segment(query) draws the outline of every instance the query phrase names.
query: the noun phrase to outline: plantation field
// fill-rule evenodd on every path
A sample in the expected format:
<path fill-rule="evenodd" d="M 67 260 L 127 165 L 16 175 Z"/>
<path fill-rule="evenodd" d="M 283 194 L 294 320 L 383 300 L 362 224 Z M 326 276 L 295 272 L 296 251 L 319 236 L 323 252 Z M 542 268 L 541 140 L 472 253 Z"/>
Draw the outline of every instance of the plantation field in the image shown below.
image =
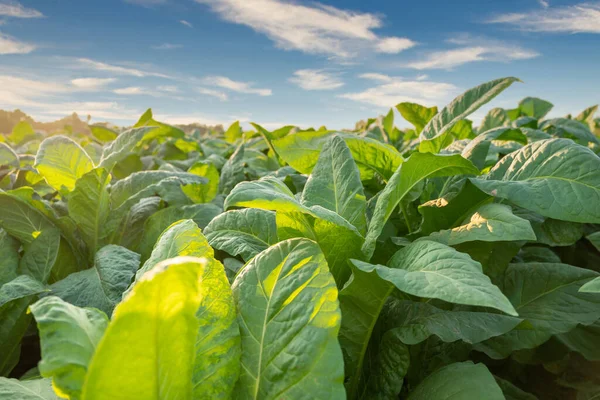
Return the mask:
<path fill-rule="evenodd" d="M 514 400 L 557 399 L 590 400 L 600 397 L 600 119 L 595 119 L 597 105 L 565 118 L 545 118 L 553 104 L 530 96 L 511 109 L 492 108 L 478 127 L 468 117 L 516 82 L 516 78 L 501 78 L 470 89 L 442 109 L 401 102 L 385 116 L 360 122 L 354 130 L 301 129 L 289 125 L 271 132 L 256 124 L 244 131 L 236 121 L 223 133 L 188 132 L 154 119 L 149 109 L 133 127 L 118 131 L 92 124 L 89 132 L 67 131 L 51 135 L 35 131 L 25 121 L 0 137 L 0 399 L 144 400 L 229 399 L 305 399 Z M 397 113 L 414 126 L 409 129 L 398 129 Z"/>

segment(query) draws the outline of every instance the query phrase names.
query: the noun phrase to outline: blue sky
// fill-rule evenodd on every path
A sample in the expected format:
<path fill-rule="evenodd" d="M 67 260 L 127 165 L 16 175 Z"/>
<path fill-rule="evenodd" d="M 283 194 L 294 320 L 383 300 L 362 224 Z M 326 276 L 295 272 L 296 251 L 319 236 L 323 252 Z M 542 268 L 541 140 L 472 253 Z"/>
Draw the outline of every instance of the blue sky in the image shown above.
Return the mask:
<path fill-rule="evenodd" d="M 336 128 L 353 127 L 356 121 L 387 112 L 388 108 L 402 101 L 442 106 L 463 91 L 485 81 L 505 76 L 517 76 L 525 82 L 513 86 L 492 102 L 490 106 L 513 107 L 523 96 L 539 96 L 556 104 L 551 116 L 575 113 L 600 101 L 600 1 L 519 0 L 403 1 L 377 0 L 324 0 L 320 2 L 275 0 L 0 0 L 0 109 L 20 109 L 40 120 L 51 120 L 74 112 L 93 115 L 93 121 L 109 120 L 118 124 L 131 124 L 149 106 L 158 118 L 173 123 L 229 123 L 235 120 L 257 122 L 271 128 L 287 124 Z M 486 108 L 473 115 L 476 122 L 484 115 Z"/>

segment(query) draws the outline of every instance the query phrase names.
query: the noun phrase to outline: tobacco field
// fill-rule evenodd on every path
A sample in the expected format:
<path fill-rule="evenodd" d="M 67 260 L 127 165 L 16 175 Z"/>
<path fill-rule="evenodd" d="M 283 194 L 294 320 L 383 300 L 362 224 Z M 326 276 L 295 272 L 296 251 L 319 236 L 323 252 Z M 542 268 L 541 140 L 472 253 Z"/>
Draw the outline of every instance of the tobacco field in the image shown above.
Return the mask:
<path fill-rule="evenodd" d="M 492 108 L 477 127 L 468 117 L 519 80 L 511 77 L 489 81 L 462 94 L 442 109 L 401 102 L 385 116 L 362 121 L 353 129 L 333 132 L 325 127 L 303 130 L 289 125 L 270 131 L 254 123 L 249 131 L 234 123 L 223 133 L 188 132 L 154 119 L 149 109 L 134 126 L 119 131 L 92 124 L 89 132 L 36 133 L 25 121 L 0 136 L 0 399 L 145 400 L 244 399 L 585 400 L 600 399 L 600 119 L 595 117 L 597 106 L 560 118 L 546 118 L 553 104 L 530 96 L 510 109 Z M 414 126 L 399 130 L 397 114 Z"/>

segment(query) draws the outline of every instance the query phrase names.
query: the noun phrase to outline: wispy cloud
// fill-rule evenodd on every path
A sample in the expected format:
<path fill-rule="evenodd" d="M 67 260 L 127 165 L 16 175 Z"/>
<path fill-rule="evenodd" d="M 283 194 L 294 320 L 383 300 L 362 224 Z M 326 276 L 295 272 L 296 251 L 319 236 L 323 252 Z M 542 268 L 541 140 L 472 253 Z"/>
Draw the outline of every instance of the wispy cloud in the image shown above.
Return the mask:
<path fill-rule="evenodd" d="M 140 87 L 123 87 L 125 88 L 120 88 L 113 90 L 113 93 L 121 95 L 141 95 L 148 94 L 150 93 Z"/>
<path fill-rule="evenodd" d="M 214 86 L 230 90 L 235 92 L 249 94 L 255 94 L 261 96 L 272 96 L 272 90 L 263 88 L 254 88 L 252 82 L 247 82 L 235 81 L 227 77 L 221 76 L 211 76 L 202 79 L 202 83 L 206 85 Z"/>
<path fill-rule="evenodd" d="M 162 86 L 158 86 L 158 90 L 163 92 L 172 93 L 179 93 L 179 89 L 177 86 L 169 85 L 164 85 Z"/>
<path fill-rule="evenodd" d="M 0 16 L 6 17 L 21 18 L 40 18 L 44 16 L 41 12 L 31 8 L 27 8 L 15 1 L 4 1 L 0 3 Z"/>
<path fill-rule="evenodd" d="M 389 37 L 380 40 L 376 46 L 376 51 L 382 53 L 392 54 L 396 54 L 404 50 L 414 47 L 417 43 L 411 40 L 406 38 Z"/>
<path fill-rule="evenodd" d="M 312 54 L 320 54 L 345 59 L 357 56 L 360 52 L 367 51 L 390 53 L 397 53 L 415 45 L 410 39 L 395 37 L 388 38 L 377 35 L 374 30 L 383 26 L 382 18 L 375 14 L 350 11 L 315 3 L 310 6 L 279 0 L 194 0 L 199 3 L 208 5 L 211 10 L 229 22 L 245 25 L 269 37 L 280 48 L 287 50 L 297 50 Z"/>
<path fill-rule="evenodd" d="M 15 54 L 26 54 L 30 53 L 36 49 L 36 46 L 32 44 L 20 41 L 13 37 L 0 33 L 0 55 Z"/>
<path fill-rule="evenodd" d="M 450 96 L 456 92 L 457 87 L 451 84 L 447 83 L 428 81 L 408 80 L 398 77 L 393 77 L 381 74 L 361 74 L 359 77 L 380 82 L 380 84 L 360 92 L 345 93 L 338 96 L 339 97 L 377 106 L 380 107 L 392 107 L 398 103 L 407 101 L 422 104 L 436 104 L 444 102 L 449 99 Z"/>
<path fill-rule="evenodd" d="M 179 22 L 185 26 L 189 28 L 193 28 L 193 24 L 185 20 L 180 20 Z"/>
<path fill-rule="evenodd" d="M 467 63 L 485 61 L 507 62 L 517 60 L 523 60 L 538 57 L 539 53 L 519 46 L 494 40 L 475 38 L 466 35 L 454 38 L 447 41 L 449 43 L 461 46 L 450 50 L 435 51 L 427 54 L 422 59 L 405 64 L 404 66 L 418 70 L 433 69 L 451 69 Z"/>
<path fill-rule="evenodd" d="M 147 71 L 136 68 L 127 67 L 105 63 L 85 58 L 80 58 L 76 60 L 78 64 L 82 67 L 87 68 L 93 70 L 109 72 L 119 75 L 126 75 L 138 77 L 156 77 L 168 79 L 174 79 L 171 76 L 157 72 Z"/>
<path fill-rule="evenodd" d="M 160 50 L 172 50 L 176 49 L 183 48 L 183 45 L 180 44 L 164 43 L 159 45 L 154 46 L 150 46 L 153 48 L 151 49 Z"/>
<path fill-rule="evenodd" d="M 544 8 L 548 8 L 550 6 L 549 1 L 545 0 L 538 0 L 538 3 Z"/>
<path fill-rule="evenodd" d="M 377 81 L 382 82 L 390 82 L 393 78 L 387 75 L 379 73 L 365 73 L 360 75 L 359 74 L 359 78 Z"/>
<path fill-rule="evenodd" d="M 71 85 L 59 83 L 50 83 L 46 80 L 35 79 L 12 75 L 0 75 L 0 108 L 7 109 L 20 108 L 41 117 L 61 117 L 75 112 L 81 115 L 91 115 L 97 118 L 104 118 L 112 120 L 134 120 L 140 115 L 140 110 L 132 110 L 117 102 L 83 102 L 70 100 L 70 95 L 78 89 Z"/>
<path fill-rule="evenodd" d="M 297 85 L 303 89 L 312 91 L 317 90 L 332 90 L 344 86 L 344 82 L 335 74 L 323 70 L 313 69 L 302 69 L 294 72 L 294 76 L 288 79 L 289 81 Z"/>
<path fill-rule="evenodd" d="M 510 13 L 497 15 L 486 22 L 491 23 L 497 23 L 514 25 L 517 29 L 521 30 L 537 32 L 578 33 L 600 33 L 600 1 L 595 1 L 591 2 L 586 2 L 575 5 L 556 7 L 546 7 L 542 10 L 537 9 L 527 13 Z"/>
<path fill-rule="evenodd" d="M 228 98 L 227 94 L 221 91 L 216 90 L 207 88 L 205 88 L 199 87 L 201 88 L 197 88 L 198 93 L 209 96 L 214 97 L 220 100 L 221 101 L 226 101 L 229 99 Z"/>
<path fill-rule="evenodd" d="M 114 78 L 79 78 L 71 80 L 71 84 L 76 87 L 80 89 L 87 90 L 97 90 L 103 88 L 111 83 L 115 82 L 117 80 Z"/>

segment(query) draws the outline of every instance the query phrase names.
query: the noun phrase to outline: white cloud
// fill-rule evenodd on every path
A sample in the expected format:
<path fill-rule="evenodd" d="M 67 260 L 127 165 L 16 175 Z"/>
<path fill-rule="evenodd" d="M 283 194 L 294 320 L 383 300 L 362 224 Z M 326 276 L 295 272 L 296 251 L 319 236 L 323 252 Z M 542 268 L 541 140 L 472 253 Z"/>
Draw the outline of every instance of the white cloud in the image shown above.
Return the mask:
<path fill-rule="evenodd" d="M 344 82 L 336 75 L 323 70 L 311 69 L 296 70 L 293 77 L 289 78 L 289 81 L 297 85 L 305 90 L 332 90 L 344 86 Z"/>
<path fill-rule="evenodd" d="M 159 50 L 171 50 L 176 49 L 183 48 L 183 45 L 180 44 L 164 43 L 163 44 L 152 46 L 152 49 Z"/>
<path fill-rule="evenodd" d="M 315 3 L 310 6 L 279 0 L 196 0 L 196 2 L 208 5 L 213 11 L 229 22 L 245 25 L 273 40 L 278 47 L 287 50 L 297 50 L 312 54 L 320 54 L 345 59 L 354 57 L 362 51 L 378 51 L 395 53 L 407 47 L 411 41 L 401 38 L 386 38 L 378 36 L 373 30 L 382 27 L 383 23 L 380 17 L 374 14 L 343 10 L 330 6 Z"/>
<path fill-rule="evenodd" d="M 71 80 L 71 84 L 76 87 L 80 89 L 89 90 L 96 90 L 102 88 L 107 85 L 116 81 L 116 78 L 79 78 Z"/>
<path fill-rule="evenodd" d="M 549 1 L 545 0 L 538 0 L 538 3 L 544 8 L 548 8 L 550 6 Z"/>
<path fill-rule="evenodd" d="M 223 76 L 209 76 L 201 80 L 206 85 L 215 86 L 241 93 L 252 94 L 263 96 L 272 96 L 272 89 L 256 88 L 252 87 L 254 83 L 248 82 L 235 81 Z"/>
<path fill-rule="evenodd" d="M 382 82 L 388 82 L 392 80 L 393 78 L 387 75 L 379 73 L 366 73 L 359 75 L 359 78 L 377 81 Z"/>
<path fill-rule="evenodd" d="M 17 2 L 10 1 L 6 2 L 0 2 L 0 16 L 18 18 L 39 18 L 44 16 L 42 13 L 34 9 L 25 7 Z"/>
<path fill-rule="evenodd" d="M 185 26 L 189 28 L 193 28 L 193 27 L 192 23 L 189 22 L 185 20 L 180 20 L 179 22 Z"/>
<path fill-rule="evenodd" d="M 0 55 L 15 54 L 26 54 L 30 53 L 36 49 L 35 45 L 23 42 L 20 41 L 10 36 L 0 33 Z"/>
<path fill-rule="evenodd" d="M 222 101 L 226 101 L 229 99 L 228 98 L 227 94 L 221 91 L 216 90 L 207 88 L 197 88 L 197 91 L 201 94 L 217 98 Z"/>
<path fill-rule="evenodd" d="M 423 59 L 407 63 L 403 66 L 419 70 L 432 69 L 451 69 L 467 63 L 483 61 L 510 62 L 509 61 L 530 59 L 539 56 L 537 52 L 500 41 L 470 37 L 469 35 L 463 35 L 447 40 L 448 43 L 462 46 L 449 50 L 435 51 L 427 54 Z"/>
<path fill-rule="evenodd" d="M 449 100 L 450 96 L 456 92 L 457 88 L 453 84 L 428 81 L 406 80 L 396 77 L 388 77 L 385 75 L 381 75 L 381 78 L 385 76 L 390 80 L 377 86 L 369 88 L 361 92 L 347 93 L 340 95 L 339 97 L 377 106 L 389 108 L 401 102 L 415 102 L 421 104 L 441 103 L 445 101 Z M 381 74 L 362 74 L 365 75 L 379 75 Z"/>
<path fill-rule="evenodd" d="M 156 88 L 160 91 L 170 93 L 179 93 L 179 90 L 177 86 L 167 85 L 163 85 L 165 86 L 159 86 Z"/>
<path fill-rule="evenodd" d="M 502 14 L 488 20 L 488 23 L 514 24 L 517 29 L 536 32 L 590 33 L 600 33 L 600 1 L 594 1 L 592 2 L 586 2 L 575 5 L 556 7 L 546 7 L 542 10 L 537 9 L 533 10 L 529 13 L 512 13 Z"/>
<path fill-rule="evenodd" d="M 76 112 L 80 115 L 90 114 L 97 118 L 105 118 L 113 120 L 135 120 L 142 111 L 136 110 L 130 110 L 120 104 L 113 102 L 80 102 L 69 100 L 68 96 L 78 89 L 69 84 L 51 83 L 46 79 L 40 80 L 11 75 L 0 75 L 0 108 L 5 109 L 22 108 L 36 116 L 45 116 L 49 118 L 62 117 Z"/>
<path fill-rule="evenodd" d="M 417 43 L 409 39 L 405 38 L 389 37 L 390 38 L 385 38 L 379 41 L 376 46 L 376 51 L 382 53 L 392 54 L 396 54 L 404 50 L 414 47 Z"/>
<path fill-rule="evenodd" d="M 80 58 L 76 60 L 80 66 L 94 70 L 109 72 L 121 75 L 126 75 L 140 77 L 158 77 L 168 79 L 173 79 L 172 77 L 161 73 L 146 71 L 140 69 L 109 64 L 85 58 Z"/>
<path fill-rule="evenodd" d="M 136 87 L 123 87 L 125 88 L 119 88 L 112 91 L 116 94 L 123 95 L 141 95 L 150 94 L 143 89 L 144 88 Z"/>

